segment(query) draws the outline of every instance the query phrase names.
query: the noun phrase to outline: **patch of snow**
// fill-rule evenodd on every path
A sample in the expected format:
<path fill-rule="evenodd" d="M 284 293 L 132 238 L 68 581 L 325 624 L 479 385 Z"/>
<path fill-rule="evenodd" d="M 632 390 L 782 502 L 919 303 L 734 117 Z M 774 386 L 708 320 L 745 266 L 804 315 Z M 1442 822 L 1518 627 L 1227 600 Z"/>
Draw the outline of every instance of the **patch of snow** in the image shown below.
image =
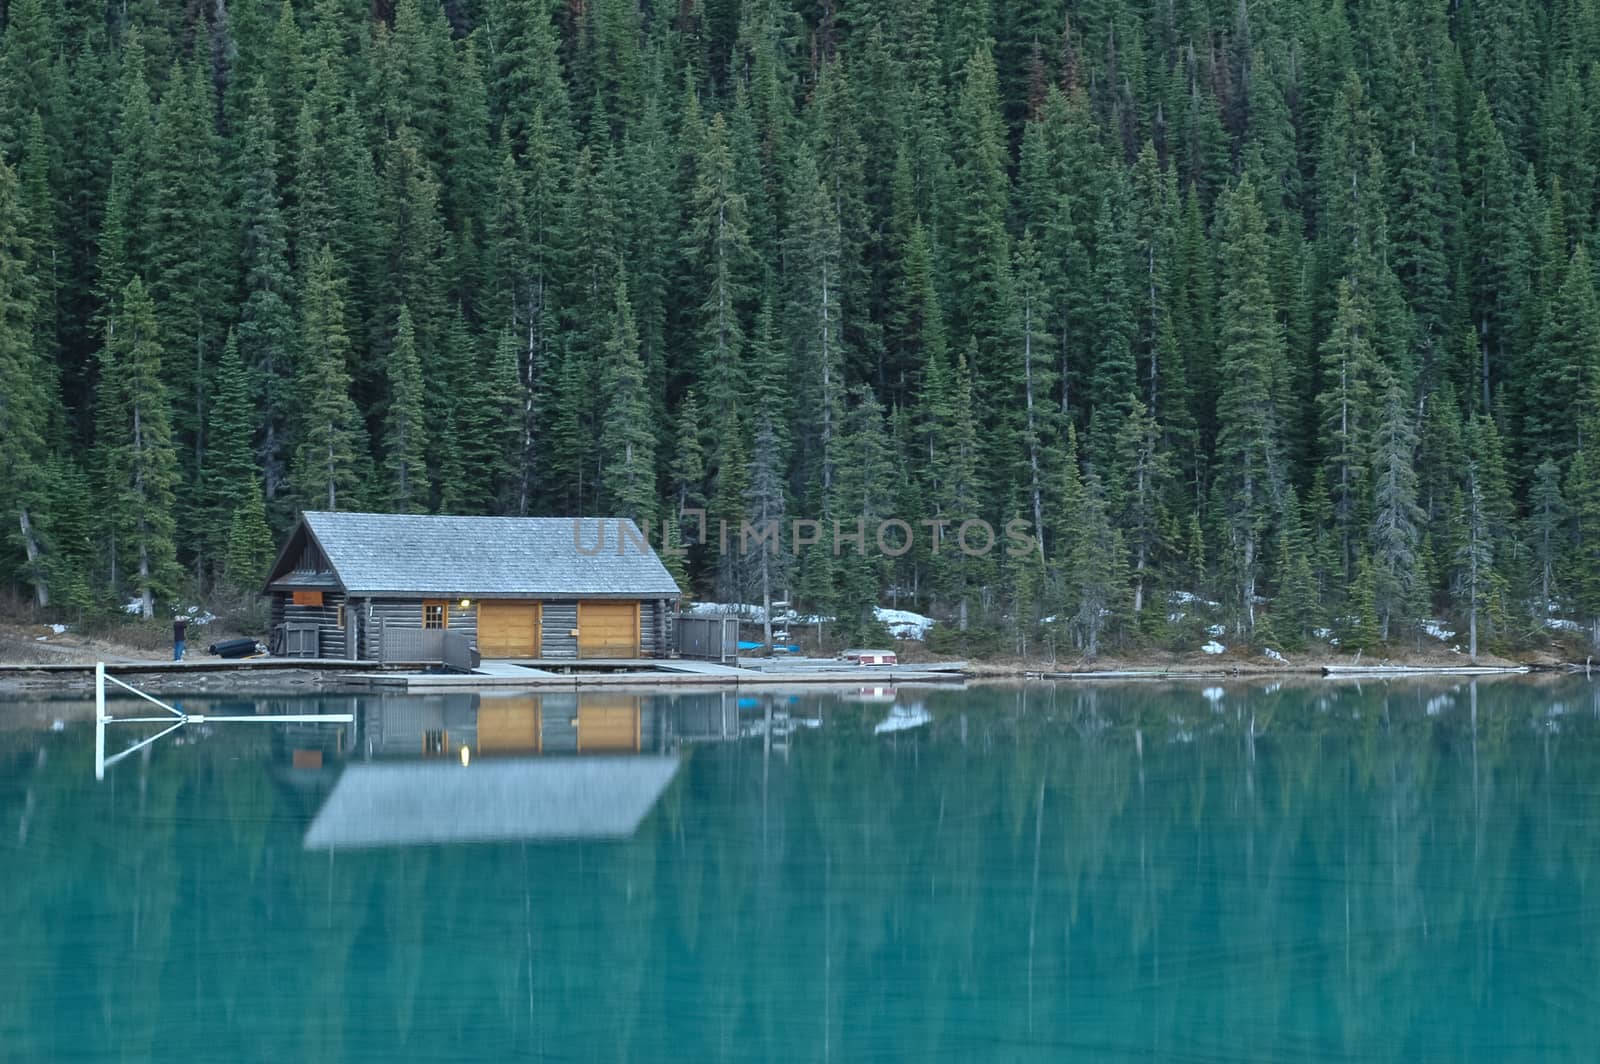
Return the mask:
<path fill-rule="evenodd" d="M 876 725 L 874 730 L 875 734 L 883 734 L 916 728 L 932 721 L 932 715 L 919 703 L 906 706 L 894 705 L 885 720 Z"/>
<path fill-rule="evenodd" d="M 1169 623 L 1177 623 L 1182 621 L 1186 615 L 1183 611 L 1175 611 L 1168 614 L 1168 619 Z"/>
<path fill-rule="evenodd" d="M 65 634 L 69 629 L 66 624 L 54 623 L 49 626 L 54 634 L 58 635 Z"/>
<path fill-rule="evenodd" d="M 1428 619 L 1421 622 L 1420 627 L 1428 635 L 1442 642 L 1446 642 L 1454 638 L 1456 633 L 1452 630 L 1446 628 L 1443 621 L 1434 619 Z"/>
<path fill-rule="evenodd" d="M 906 610 L 875 607 L 875 618 L 887 627 L 891 635 L 897 639 L 922 640 L 936 621 L 928 616 Z M 758 624 L 766 622 L 765 608 L 758 604 L 697 601 L 682 609 L 687 616 L 714 616 L 733 615 L 748 623 Z M 773 623 L 813 624 L 832 623 L 834 617 L 821 615 L 801 615 L 790 609 L 774 609 Z M 204 619 L 193 623 L 207 623 Z M 205 618 L 214 620 L 208 613 Z"/>
<path fill-rule="evenodd" d="M 762 623 L 765 619 L 765 610 L 761 605 L 738 603 L 727 603 L 708 601 L 697 601 L 684 608 L 683 612 L 691 616 L 737 615 L 741 620 L 753 623 Z M 823 622 L 831 622 L 834 618 L 815 615 L 800 615 L 789 609 L 774 610 L 774 624 L 782 622 L 812 624 Z"/>
<path fill-rule="evenodd" d="M 1224 625 L 1220 624 L 1215 624 L 1207 627 L 1207 633 L 1212 636 L 1219 637 L 1225 633 L 1226 629 Z"/>
<path fill-rule="evenodd" d="M 1170 602 L 1181 605 L 1199 604 L 1213 609 L 1220 608 L 1220 603 L 1212 600 L 1205 599 L 1191 592 L 1183 591 L 1172 592 L 1169 598 Z"/>
<path fill-rule="evenodd" d="M 48 637 L 49 636 L 41 635 L 36 637 L 36 641 L 47 641 Z"/>
<path fill-rule="evenodd" d="M 1202 652 L 1211 655 L 1218 655 L 1226 652 L 1226 647 L 1214 640 L 1205 644 L 1200 648 Z"/>
<path fill-rule="evenodd" d="M 925 639 L 928 630 L 935 622 L 933 618 L 910 611 L 877 607 L 874 611 L 876 620 L 887 627 L 891 635 L 897 639 L 920 640 Z"/>
<path fill-rule="evenodd" d="M 142 599 L 138 598 L 134 598 L 125 603 L 122 608 L 125 613 L 136 615 L 142 613 L 143 607 Z"/>
<path fill-rule="evenodd" d="M 1582 631 L 1584 627 L 1577 622 L 1569 619 L 1561 618 L 1550 618 L 1545 621 L 1545 627 L 1552 630 L 1567 631 Z"/>
<path fill-rule="evenodd" d="M 1313 630 L 1313 635 L 1317 638 L 1323 640 L 1329 640 L 1332 636 L 1332 628 L 1321 627 Z"/>
<path fill-rule="evenodd" d="M 1279 662 L 1286 663 L 1286 658 L 1279 652 L 1270 647 L 1263 650 L 1263 655 L 1272 660 Z"/>
<path fill-rule="evenodd" d="M 1219 702 L 1224 698 L 1225 693 L 1223 689 L 1219 687 L 1207 687 L 1201 692 L 1203 696 L 1214 705 Z"/>

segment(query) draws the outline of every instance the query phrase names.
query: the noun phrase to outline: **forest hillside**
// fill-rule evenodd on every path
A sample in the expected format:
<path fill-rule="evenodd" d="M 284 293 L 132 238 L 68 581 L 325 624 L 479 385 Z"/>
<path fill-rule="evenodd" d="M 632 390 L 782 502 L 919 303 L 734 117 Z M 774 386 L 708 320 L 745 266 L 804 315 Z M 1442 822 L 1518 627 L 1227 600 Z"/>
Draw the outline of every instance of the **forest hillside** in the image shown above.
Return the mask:
<path fill-rule="evenodd" d="M 0 578 L 17 611 L 96 611 L 252 590 L 299 508 L 632 517 L 691 545 L 675 566 L 691 594 L 730 602 L 778 598 L 837 619 L 840 638 L 870 638 L 877 603 L 924 609 L 967 649 L 1049 643 L 1091 654 L 1194 642 L 1181 603 L 1213 599 L 1234 644 L 1292 648 L 1331 635 L 1348 648 L 1413 643 L 1439 618 L 1488 648 L 1600 636 L 1600 0 L 799 0 L 3 0 L 0 60 Z M 740 542 L 744 523 L 782 529 L 781 550 Z"/>

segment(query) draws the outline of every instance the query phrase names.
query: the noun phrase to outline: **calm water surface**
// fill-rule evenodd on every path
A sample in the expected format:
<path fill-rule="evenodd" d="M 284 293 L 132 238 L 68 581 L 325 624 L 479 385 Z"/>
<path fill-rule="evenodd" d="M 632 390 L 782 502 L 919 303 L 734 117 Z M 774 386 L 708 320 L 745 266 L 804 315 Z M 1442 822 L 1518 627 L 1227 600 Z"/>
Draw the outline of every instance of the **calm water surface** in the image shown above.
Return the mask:
<path fill-rule="evenodd" d="M 0 702 L 0 1060 L 342 1061 L 547 1060 L 555 1061 L 1600 1060 L 1600 701 L 1595 685 L 1567 678 L 1541 683 L 1049 687 L 782 695 L 183 699 L 191 713 L 355 712 L 354 725 L 190 725 L 94 777 L 94 730 L 74 703 Z M 152 729 L 118 724 L 107 737 L 113 754 Z"/>

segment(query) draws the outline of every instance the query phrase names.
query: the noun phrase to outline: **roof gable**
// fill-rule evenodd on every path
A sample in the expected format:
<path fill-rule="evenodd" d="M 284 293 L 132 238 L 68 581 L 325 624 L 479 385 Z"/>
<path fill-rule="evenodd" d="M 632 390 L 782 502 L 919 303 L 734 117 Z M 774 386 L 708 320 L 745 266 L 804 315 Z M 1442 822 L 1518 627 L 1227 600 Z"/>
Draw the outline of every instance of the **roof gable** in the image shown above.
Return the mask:
<path fill-rule="evenodd" d="M 677 598 L 679 587 L 630 519 L 622 518 L 541 518 L 410 515 L 306 511 L 301 526 L 327 558 L 343 587 L 352 595 L 417 595 L 501 597 L 583 597 Z M 282 556 L 274 574 L 285 565 Z"/>

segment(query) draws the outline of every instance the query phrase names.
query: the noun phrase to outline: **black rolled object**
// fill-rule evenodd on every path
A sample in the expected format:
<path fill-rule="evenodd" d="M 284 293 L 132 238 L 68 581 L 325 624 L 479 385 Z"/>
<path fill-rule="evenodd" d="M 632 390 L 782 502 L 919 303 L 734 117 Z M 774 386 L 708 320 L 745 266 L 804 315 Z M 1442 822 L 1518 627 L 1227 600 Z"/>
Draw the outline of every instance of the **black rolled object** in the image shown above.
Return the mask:
<path fill-rule="evenodd" d="M 224 658 L 241 658 L 246 657 L 256 652 L 257 643 L 254 638 L 245 637 L 221 641 L 208 646 L 207 650 L 210 654 Z"/>

